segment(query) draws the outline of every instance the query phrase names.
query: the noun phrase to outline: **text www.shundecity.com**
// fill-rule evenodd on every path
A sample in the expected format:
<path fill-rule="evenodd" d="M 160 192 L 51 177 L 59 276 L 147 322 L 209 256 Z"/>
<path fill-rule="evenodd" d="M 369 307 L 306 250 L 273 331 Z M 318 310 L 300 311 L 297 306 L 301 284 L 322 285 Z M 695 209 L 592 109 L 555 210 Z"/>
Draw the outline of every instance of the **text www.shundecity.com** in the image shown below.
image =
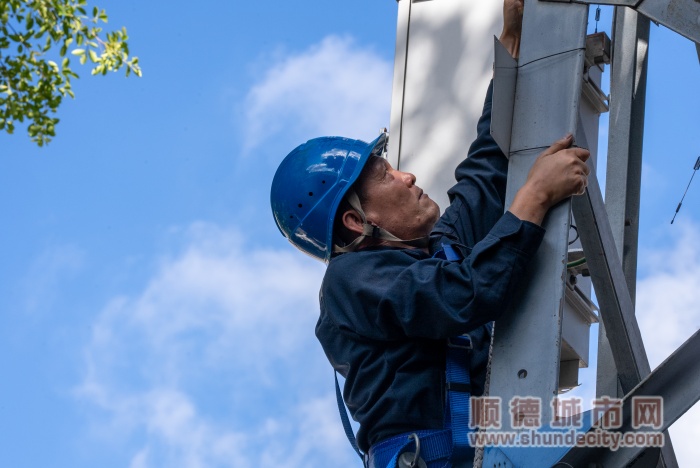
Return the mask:
<path fill-rule="evenodd" d="M 470 444 L 474 447 L 484 447 L 488 446 L 505 447 L 605 447 L 614 451 L 620 448 L 631 447 L 664 447 L 664 433 L 656 432 L 621 432 L 607 431 L 599 428 L 593 431 L 585 433 L 579 432 L 573 429 L 565 432 L 528 430 L 520 432 L 473 432 L 468 434 Z"/>

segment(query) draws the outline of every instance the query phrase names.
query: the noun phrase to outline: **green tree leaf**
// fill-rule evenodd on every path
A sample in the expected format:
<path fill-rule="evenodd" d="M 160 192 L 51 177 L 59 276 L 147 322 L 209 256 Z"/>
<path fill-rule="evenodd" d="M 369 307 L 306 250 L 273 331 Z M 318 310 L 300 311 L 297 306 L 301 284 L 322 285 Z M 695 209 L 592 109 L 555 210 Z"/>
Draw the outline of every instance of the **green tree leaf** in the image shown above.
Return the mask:
<path fill-rule="evenodd" d="M 0 129 L 10 134 L 14 132 L 16 122 L 25 123 L 30 139 L 40 146 L 47 144 L 55 134 L 55 127 L 60 119 L 51 116 L 61 105 L 64 96 L 74 97 L 70 79 L 80 77 L 70 67 L 68 51 L 73 45 L 70 54 L 78 57 L 81 64 L 85 64 L 89 57 L 94 66 L 91 72 L 95 76 L 124 68 L 127 76 L 132 73 L 142 76 L 137 57 L 130 57 L 127 40 L 126 27 L 104 33 L 98 22 L 107 23 L 108 18 L 106 12 L 96 6 L 90 8 L 92 15 L 87 15 L 87 0 L 0 0 Z M 64 57 L 57 63 L 46 56 L 55 50 L 53 57 Z"/>

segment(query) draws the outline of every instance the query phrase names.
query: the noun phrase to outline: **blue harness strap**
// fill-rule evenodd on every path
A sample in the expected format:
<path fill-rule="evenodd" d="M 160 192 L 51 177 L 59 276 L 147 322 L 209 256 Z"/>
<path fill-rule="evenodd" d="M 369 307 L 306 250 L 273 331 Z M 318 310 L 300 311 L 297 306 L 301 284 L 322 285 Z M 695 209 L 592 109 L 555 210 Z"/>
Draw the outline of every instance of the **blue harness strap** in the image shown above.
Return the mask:
<path fill-rule="evenodd" d="M 453 262 L 461 261 L 464 258 L 460 251 L 452 244 L 442 243 L 442 249 L 437 251 L 433 256 L 433 258 L 439 258 Z"/>
<path fill-rule="evenodd" d="M 446 367 L 446 386 L 447 400 L 445 422 L 445 427 L 451 429 L 452 439 L 452 462 L 472 459 L 476 450 L 469 444 L 468 433 L 474 430 L 469 428 L 470 416 L 470 409 L 471 383 L 469 370 L 470 364 L 470 354 L 472 347 L 472 343 L 468 335 L 450 338 L 447 344 Z"/>
<path fill-rule="evenodd" d="M 452 452 L 451 435 L 449 430 L 424 430 L 411 433 L 406 433 L 395 436 L 373 445 L 369 452 L 368 463 L 370 468 L 396 467 L 401 454 L 411 450 L 414 454 L 419 450 L 420 457 L 429 467 L 436 464 L 442 467 L 449 461 Z M 417 451 L 414 435 L 418 438 L 420 447 Z"/>
<path fill-rule="evenodd" d="M 358 445 L 348 417 L 340 389 L 336 370 L 335 375 L 335 385 L 337 402 L 341 419 L 345 433 L 351 445 L 357 454 L 363 461 L 363 466 L 367 467 L 367 458 L 365 454 L 361 452 Z"/>
<path fill-rule="evenodd" d="M 447 400 L 445 420 L 445 428 L 451 429 L 452 443 L 452 462 L 473 458 L 475 451 L 473 447 L 469 444 L 468 433 L 474 430 L 469 428 L 471 406 L 470 405 L 471 387 L 470 370 L 470 353 L 472 349 L 472 343 L 468 334 L 448 339 L 446 358 L 446 386 Z M 442 250 L 437 252 L 435 256 L 442 257 L 449 261 L 460 261 L 464 258 L 459 250 L 451 244 L 442 243 Z"/>

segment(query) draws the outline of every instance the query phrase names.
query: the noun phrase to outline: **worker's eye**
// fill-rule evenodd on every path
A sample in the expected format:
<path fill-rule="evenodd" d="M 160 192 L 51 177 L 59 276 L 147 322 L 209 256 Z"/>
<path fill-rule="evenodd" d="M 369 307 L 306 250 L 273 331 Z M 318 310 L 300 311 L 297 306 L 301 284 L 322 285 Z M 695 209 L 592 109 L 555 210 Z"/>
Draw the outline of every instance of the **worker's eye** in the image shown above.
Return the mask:
<path fill-rule="evenodd" d="M 384 164 L 381 173 L 381 180 L 384 181 L 390 179 L 391 175 L 389 168 L 387 164 Z"/>
<path fill-rule="evenodd" d="M 372 170 L 374 177 L 379 181 L 384 181 L 387 177 L 388 172 L 389 168 L 385 160 L 377 158 L 374 166 Z"/>

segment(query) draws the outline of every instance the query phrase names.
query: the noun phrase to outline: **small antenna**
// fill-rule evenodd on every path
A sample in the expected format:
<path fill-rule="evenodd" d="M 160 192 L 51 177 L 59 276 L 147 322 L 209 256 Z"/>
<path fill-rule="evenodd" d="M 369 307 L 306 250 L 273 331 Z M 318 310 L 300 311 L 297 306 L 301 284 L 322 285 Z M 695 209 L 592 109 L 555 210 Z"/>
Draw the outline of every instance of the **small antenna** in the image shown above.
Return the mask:
<path fill-rule="evenodd" d="M 596 10 L 595 19 L 596 24 L 595 29 L 595 33 L 599 32 L 598 31 L 598 23 L 600 19 L 601 11 L 601 9 L 599 5 L 598 6 Z"/>
<path fill-rule="evenodd" d="M 700 169 L 700 158 L 699 156 L 694 166 L 694 170 L 688 185 L 684 194 L 680 202 L 677 207 L 673 218 L 671 222 L 672 225 L 675 219 L 675 218 L 679 211 L 681 207 L 690 185 L 692 182 L 694 176 L 698 169 Z"/>

